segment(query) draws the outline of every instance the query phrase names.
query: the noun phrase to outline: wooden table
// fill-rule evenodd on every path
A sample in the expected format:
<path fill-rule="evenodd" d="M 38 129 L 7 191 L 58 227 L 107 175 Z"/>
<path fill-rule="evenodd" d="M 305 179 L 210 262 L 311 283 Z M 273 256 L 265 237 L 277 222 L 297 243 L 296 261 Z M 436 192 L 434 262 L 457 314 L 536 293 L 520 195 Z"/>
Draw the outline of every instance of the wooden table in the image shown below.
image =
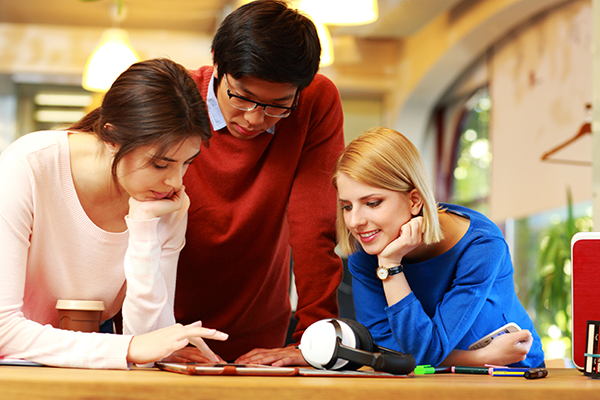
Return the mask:
<path fill-rule="evenodd" d="M 189 399 L 218 400 L 237 399 L 272 399 L 383 400 L 387 399 L 402 400 L 426 399 L 431 400 L 455 399 L 500 400 L 529 400 L 570 399 L 579 400 L 600 399 L 600 380 L 590 379 L 575 369 L 549 369 L 548 377 L 530 381 L 519 377 L 495 377 L 480 375 L 446 374 L 409 376 L 400 378 L 298 377 L 187 376 L 153 369 L 136 369 L 129 371 L 68 369 L 44 367 L 22 367 L 0 366 L 0 400 L 69 399 L 138 399 L 143 400 L 166 399 L 174 400 Z"/>

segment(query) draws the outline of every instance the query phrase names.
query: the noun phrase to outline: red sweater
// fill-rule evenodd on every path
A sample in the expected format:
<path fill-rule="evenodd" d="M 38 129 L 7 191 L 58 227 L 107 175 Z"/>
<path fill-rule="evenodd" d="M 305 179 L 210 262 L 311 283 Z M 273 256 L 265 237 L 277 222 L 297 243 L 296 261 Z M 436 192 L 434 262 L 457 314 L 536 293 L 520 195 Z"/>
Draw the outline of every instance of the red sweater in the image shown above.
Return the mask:
<path fill-rule="evenodd" d="M 342 277 L 342 263 L 334 252 L 335 240 L 336 194 L 331 182 L 331 175 L 335 161 L 344 148 L 342 107 L 337 89 L 331 81 L 322 75 L 317 75 L 310 86 L 300 93 L 298 106 L 290 116 L 278 122 L 274 135 L 266 132 L 251 140 L 240 140 L 233 137 L 226 128 L 214 132 L 208 148 L 203 147 L 200 155 L 189 168 L 183 181 L 191 201 L 186 243 L 179 260 L 175 306 L 176 319 L 185 324 L 201 319 L 204 326 L 221 330 L 231 335 L 226 342 L 209 341 L 209 346 L 224 359 L 231 361 L 254 348 L 271 348 L 283 346 L 291 312 L 289 299 L 290 255 L 293 249 L 294 272 L 299 300 L 295 317 L 299 321 L 293 339 L 299 341 L 304 330 L 315 321 L 337 316 L 337 289 Z M 212 67 L 203 67 L 192 74 L 204 99 L 213 73 Z"/>

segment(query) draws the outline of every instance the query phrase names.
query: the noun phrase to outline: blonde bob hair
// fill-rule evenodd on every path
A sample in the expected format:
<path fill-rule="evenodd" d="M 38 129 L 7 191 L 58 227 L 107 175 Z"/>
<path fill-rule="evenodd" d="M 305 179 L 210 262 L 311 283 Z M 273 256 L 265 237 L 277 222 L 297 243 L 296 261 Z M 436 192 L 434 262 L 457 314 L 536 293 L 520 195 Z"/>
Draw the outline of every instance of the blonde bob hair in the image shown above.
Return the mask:
<path fill-rule="evenodd" d="M 337 188 L 337 175 L 342 173 L 355 180 L 367 185 L 397 192 L 407 193 L 415 189 L 419 192 L 423 200 L 423 207 L 421 211 L 423 218 L 424 244 L 432 244 L 441 241 L 443 237 L 439 221 L 437 204 L 434 198 L 432 188 L 427 177 L 425 166 L 422 158 L 415 146 L 402 134 L 389 128 L 377 127 L 367 131 L 350 143 L 345 149 L 337 161 L 332 180 L 333 184 Z M 342 209 L 338 206 L 337 217 L 337 233 L 341 251 L 346 255 L 357 251 L 357 243 L 345 224 Z"/>

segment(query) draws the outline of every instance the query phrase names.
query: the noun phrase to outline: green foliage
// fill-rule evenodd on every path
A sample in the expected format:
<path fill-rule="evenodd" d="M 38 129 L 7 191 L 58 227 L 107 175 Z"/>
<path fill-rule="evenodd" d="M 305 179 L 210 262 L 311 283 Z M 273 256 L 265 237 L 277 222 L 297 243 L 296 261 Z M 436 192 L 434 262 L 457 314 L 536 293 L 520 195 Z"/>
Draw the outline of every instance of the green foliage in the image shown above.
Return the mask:
<path fill-rule="evenodd" d="M 488 212 L 487 202 L 490 191 L 490 167 L 492 159 L 489 138 L 489 126 L 491 103 L 486 87 L 476 92 L 465 104 L 465 111 L 460 124 L 463 128 L 457 143 L 457 159 L 453 174 L 454 178 L 450 202 L 468 207 L 484 213 Z"/>

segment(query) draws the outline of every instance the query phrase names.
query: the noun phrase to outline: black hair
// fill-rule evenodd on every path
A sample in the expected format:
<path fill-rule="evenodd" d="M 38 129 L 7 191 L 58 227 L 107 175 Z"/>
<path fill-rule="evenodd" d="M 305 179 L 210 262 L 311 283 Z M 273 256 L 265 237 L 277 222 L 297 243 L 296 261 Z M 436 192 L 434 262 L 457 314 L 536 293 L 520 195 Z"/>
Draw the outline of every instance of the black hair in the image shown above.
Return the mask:
<path fill-rule="evenodd" d="M 288 7 L 287 3 L 277 0 L 256 0 L 240 7 L 227 16 L 219 28 L 212 42 L 213 60 L 218 69 L 217 83 L 221 82 L 222 77 L 227 74 L 238 80 L 247 76 L 275 83 L 287 83 L 297 86 L 299 90 L 306 88 L 312 81 L 319 68 L 321 49 L 319 38 L 314 24 L 309 18 L 298 11 Z"/>

